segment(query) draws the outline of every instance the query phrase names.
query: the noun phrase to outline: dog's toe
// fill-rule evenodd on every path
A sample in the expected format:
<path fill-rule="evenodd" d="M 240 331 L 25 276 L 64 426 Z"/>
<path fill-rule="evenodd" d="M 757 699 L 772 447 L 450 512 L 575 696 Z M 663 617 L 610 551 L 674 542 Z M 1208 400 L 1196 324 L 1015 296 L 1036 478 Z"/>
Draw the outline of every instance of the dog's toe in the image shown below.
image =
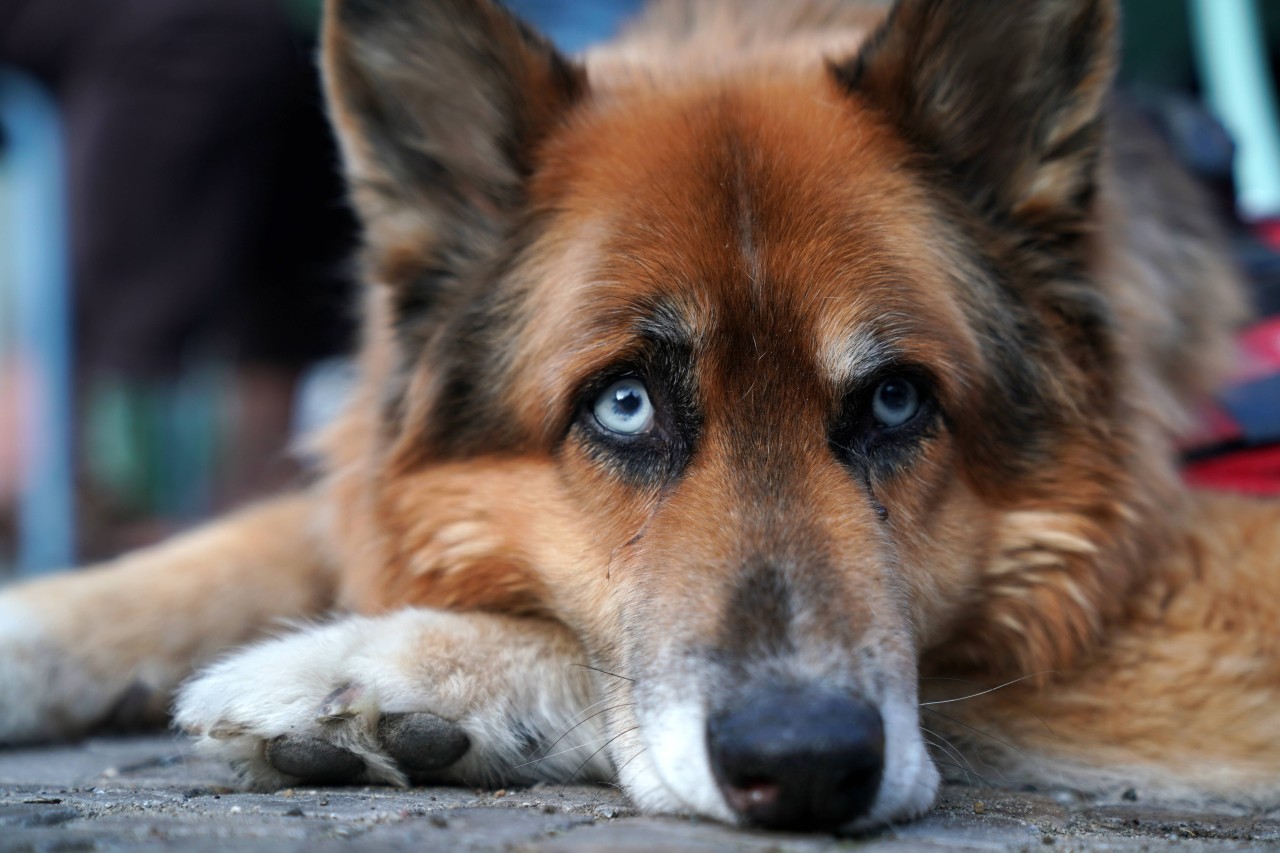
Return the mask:
<path fill-rule="evenodd" d="M 470 738 L 459 725 L 429 713 L 388 713 L 379 718 L 378 737 L 384 749 L 403 770 L 415 774 L 430 773 L 448 768 L 462 758 L 470 748 Z"/>
<path fill-rule="evenodd" d="M 353 780 L 365 769 L 365 762 L 353 752 L 318 738 L 295 735 L 281 735 L 269 741 L 265 747 L 265 758 L 279 772 L 311 783 L 322 784 L 337 784 Z"/>

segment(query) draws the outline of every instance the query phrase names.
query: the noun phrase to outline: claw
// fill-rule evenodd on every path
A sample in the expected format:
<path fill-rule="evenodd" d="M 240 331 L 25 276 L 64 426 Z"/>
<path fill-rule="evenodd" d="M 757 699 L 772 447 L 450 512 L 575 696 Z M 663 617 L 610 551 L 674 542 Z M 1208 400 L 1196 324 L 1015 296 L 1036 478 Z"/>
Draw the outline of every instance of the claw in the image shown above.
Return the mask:
<path fill-rule="evenodd" d="M 355 704 L 364 691 L 358 685 L 347 684 L 337 688 L 327 695 L 318 707 L 316 719 L 321 722 L 329 721 L 346 720 L 358 715 Z"/>
<path fill-rule="evenodd" d="M 240 725 L 224 722 L 216 724 L 208 730 L 207 734 L 211 738 L 217 740 L 229 740 L 242 736 L 247 732 L 246 728 Z M 202 734 L 201 728 L 193 726 L 183 730 L 188 734 L 195 735 Z"/>

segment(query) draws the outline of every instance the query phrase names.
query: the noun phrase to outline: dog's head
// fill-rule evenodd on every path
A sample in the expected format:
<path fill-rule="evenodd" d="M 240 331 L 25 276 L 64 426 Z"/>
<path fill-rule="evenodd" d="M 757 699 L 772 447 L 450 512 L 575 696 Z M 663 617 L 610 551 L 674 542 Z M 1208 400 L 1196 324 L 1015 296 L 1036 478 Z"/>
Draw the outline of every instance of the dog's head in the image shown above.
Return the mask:
<path fill-rule="evenodd" d="M 368 237 L 370 394 L 358 404 L 365 431 L 359 483 L 367 575 L 354 571 L 365 604 L 425 603 L 537 613 L 565 621 L 609 676 L 611 751 L 623 783 L 641 805 L 766 825 L 861 826 L 919 813 L 931 803 L 937 780 L 916 719 L 920 657 L 974 660 L 1018 674 L 1050 668 L 1086 646 L 1129 582 L 1135 459 L 1146 453 L 1125 425 L 1134 410 L 1118 359 L 1113 310 L 1094 275 L 1097 176 L 1116 22 L 1112 0 L 903 0 L 858 46 L 801 61 L 757 37 L 735 39 L 750 61 L 684 50 L 680 68 L 575 65 L 488 0 L 335 0 L 325 38 L 330 97 Z M 778 26 L 838 25 L 839 2 Z"/>

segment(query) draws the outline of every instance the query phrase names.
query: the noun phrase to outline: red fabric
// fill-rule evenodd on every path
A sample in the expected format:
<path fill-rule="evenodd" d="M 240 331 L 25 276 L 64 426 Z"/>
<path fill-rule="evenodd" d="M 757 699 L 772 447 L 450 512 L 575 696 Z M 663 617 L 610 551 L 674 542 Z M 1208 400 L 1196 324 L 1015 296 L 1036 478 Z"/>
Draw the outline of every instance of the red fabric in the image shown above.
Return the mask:
<path fill-rule="evenodd" d="M 1269 247 L 1273 249 L 1280 249 L 1280 218 L 1269 218 L 1256 223 L 1254 227 L 1254 234 Z"/>
<path fill-rule="evenodd" d="M 1280 316 L 1253 325 L 1243 331 L 1238 338 L 1241 363 L 1234 379 L 1236 381 L 1246 381 L 1268 375 L 1280 373 Z"/>
<path fill-rule="evenodd" d="M 1196 487 L 1258 495 L 1280 496 L 1280 446 L 1264 446 L 1231 450 L 1223 454 L 1188 464 L 1184 470 L 1185 479 Z M 1239 360 L 1231 381 L 1242 384 L 1280 373 L 1280 318 L 1273 318 L 1251 325 L 1238 336 Z M 1211 406 L 1202 412 L 1200 425 L 1183 444 L 1184 450 L 1226 445 L 1243 440 L 1243 432 L 1226 411 L 1217 406 Z M 1280 220 L 1269 223 L 1276 245 L 1280 247 Z"/>
<path fill-rule="evenodd" d="M 1188 465 L 1184 470 L 1185 479 L 1193 486 L 1218 490 L 1265 496 L 1280 496 L 1280 446 L 1238 451 L 1224 456 L 1200 461 Z"/>

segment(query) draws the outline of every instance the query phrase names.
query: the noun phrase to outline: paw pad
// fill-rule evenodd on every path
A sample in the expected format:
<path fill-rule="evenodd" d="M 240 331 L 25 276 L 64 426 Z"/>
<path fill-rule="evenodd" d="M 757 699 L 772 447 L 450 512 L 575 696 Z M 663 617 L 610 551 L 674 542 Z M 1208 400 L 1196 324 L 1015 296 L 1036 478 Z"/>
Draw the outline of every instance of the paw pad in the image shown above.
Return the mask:
<path fill-rule="evenodd" d="M 456 724 L 428 713 L 392 713 L 383 715 L 378 721 L 377 736 L 380 747 L 401 771 L 416 776 L 438 772 L 456 763 L 470 749 L 470 741 L 464 730 Z M 338 784 L 355 781 L 366 769 L 366 761 L 358 754 L 322 738 L 300 735 L 281 735 L 267 742 L 264 752 L 267 762 L 282 774 L 315 784 Z M 322 714 L 325 719 L 333 720 L 348 716 L 342 712 Z M 337 711 L 343 702 L 339 700 L 328 710 Z"/>
<path fill-rule="evenodd" d="M 428 713 L 394 713 L 382 715 L 378 725 L 378 737 L 387 752 L 403 770 L 412 774 L 435 772 L 449 767 L 461 758 L 469 749 L 470 741 L 464 730 L 456 724 Z"/>
<path fill-rule="evenodd" d="M 359 756 L 345 749 L 318 738 L 304 736 L 282 735 L 268 742 L 265 748 L 266 760 L 279 772 L 310 782 L 322 784 L 335 784 L 350 781 L 364 769 L 364 762 Z"/>

